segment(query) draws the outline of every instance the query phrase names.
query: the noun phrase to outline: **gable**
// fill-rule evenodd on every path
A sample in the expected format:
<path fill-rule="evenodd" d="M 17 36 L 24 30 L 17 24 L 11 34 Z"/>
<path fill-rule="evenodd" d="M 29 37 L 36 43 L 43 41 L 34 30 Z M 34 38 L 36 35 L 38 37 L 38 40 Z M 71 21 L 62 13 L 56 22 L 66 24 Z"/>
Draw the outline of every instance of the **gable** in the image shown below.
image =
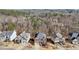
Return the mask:
<path fill-rule="evenodd" d="M 62 35 L 60 33 L 56 33 L 56 35 L 58 38 L 62 38 Z"/>
<path fill-rule="evenodd" d="M 47 36 L 43 33 L 39 32 L 37 35 L 38 40 L 39 39 L 42 39 Z"/>
<path fill-rule="evenodd" d="M 10 37 L 10 41 L 14 40 L 16 37 L 17 35 L 15 30 Z"/>
<path fill-rule="evenodd" d="M 28 42 L 30 39 L 30 33 L 23 32 L 14 40 L 20 40 L 23 41 L 21 40 Z"/>

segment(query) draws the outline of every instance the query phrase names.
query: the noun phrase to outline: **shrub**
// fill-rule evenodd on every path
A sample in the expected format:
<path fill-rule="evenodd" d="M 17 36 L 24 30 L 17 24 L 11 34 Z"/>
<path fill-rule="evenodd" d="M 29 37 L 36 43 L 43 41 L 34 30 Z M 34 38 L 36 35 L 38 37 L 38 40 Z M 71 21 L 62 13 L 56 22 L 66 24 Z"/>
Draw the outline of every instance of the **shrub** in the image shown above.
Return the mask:
<path fill-rule="evenodd" d="M 57 13 L 53 13 L 53 16 L 57 16 L 58 14 Z"/>
<path fill-rule="evenodd" d="M 7 10 L 2 9 L 1 8 L 0 13 L 6 15 L 18 16 L 25 16 L 26 13 L 25 12 L 21 12 L 16 10 L 9 10 L 5 9 Z"/>
<path fill-rule="evenodd" d="M 9 23 L 8 26 L 8 30 L 12 31 L 13 30 L 15 29 L 16 25 L 13 23 Z"/>

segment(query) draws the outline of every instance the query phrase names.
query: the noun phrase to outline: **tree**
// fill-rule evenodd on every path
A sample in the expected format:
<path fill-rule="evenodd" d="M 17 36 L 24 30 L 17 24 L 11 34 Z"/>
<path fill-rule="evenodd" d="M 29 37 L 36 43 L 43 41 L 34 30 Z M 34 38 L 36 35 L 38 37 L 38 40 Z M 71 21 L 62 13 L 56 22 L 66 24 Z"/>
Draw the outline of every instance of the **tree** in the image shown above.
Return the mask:
<path fill-rule="evenodd" d="M 8 30 L 13 31 L 16 27 L 17 26 L 13 23 L 10 23 L 6 26 L 8 26 Z"/>

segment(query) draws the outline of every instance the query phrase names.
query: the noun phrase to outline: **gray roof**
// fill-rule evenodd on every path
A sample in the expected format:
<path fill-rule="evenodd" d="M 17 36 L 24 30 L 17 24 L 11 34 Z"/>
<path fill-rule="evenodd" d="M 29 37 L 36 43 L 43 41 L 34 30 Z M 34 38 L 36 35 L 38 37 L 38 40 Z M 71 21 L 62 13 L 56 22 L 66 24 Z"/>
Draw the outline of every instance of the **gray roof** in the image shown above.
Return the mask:
<path fill-rule="evenodd" d="M 71 38 L 75 38 L 79 37 L 79 33 L 77 32 L 73 32 L 69 33 L 69 35 Z"/>
<path fill-rule="evenodd" d="M 38 32 L 36 37 L 36 41 L 40 43 L 41 41 L 42 43 L 46 42 L 46 34 L 42 33 L 43 32 Z"/>
<path fill-rule="evenodd" d="M 45 38 L 46 36 L 47 35 L 41 32 L 38 32 L 38 33 L 36 38 L 41 39 Z"/>
<path fill-rule="evenodd" d="M 11 36 L 13 32 L 11 31 L 3 31 L 0 35 L 0 36 L 4 36 L 9 37 Z"/>
<path fill-rule="evenodd" d="M 30 39 L 29 38 L 29 34 L 31 33 L 26 33 L 25 31 L 21 33 L 15 40 L 22 40 L 29 41 Z"/>
<path fill-rule="evenodd" d="M 20 36 L 24 39 L 28 38 L 28 37 L 25 32 L 21 33 Z"/>
<path fill-rule="evenodd" d="M 73 33 L 72 37 L 77 37 L 79 33 Z"/>
<path fill-rule="evenodd" d="M 53 36 L 54 38 L 59 37 L 57 38 L 62 38 L 63 37 L 61 33 L 57 32 L 58 33 L 54 33 Z"/>
<path fill-rule="evenodd" d="M 13 32 L 9 31 L 2 31 L 4 32 L 0 33 L 0 41 L 5 41 L 6 39 L 10 39 L 10 35 L 11 36 Z"/>
<path fill-rule="evenodd" d="M 56 35 L 58 38 L 62 38 L 62 34 L 58 33 L 56 33 Z"/>

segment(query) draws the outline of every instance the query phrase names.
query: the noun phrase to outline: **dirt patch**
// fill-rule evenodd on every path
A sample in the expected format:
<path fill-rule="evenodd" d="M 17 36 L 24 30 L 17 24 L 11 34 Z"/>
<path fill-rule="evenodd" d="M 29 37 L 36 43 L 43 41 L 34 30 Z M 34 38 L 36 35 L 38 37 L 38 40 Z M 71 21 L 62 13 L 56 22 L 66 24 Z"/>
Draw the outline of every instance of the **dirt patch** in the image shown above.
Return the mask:
<path fill-rule="evenodd" d="M 60 44 L 52 44 L 53 43 L 47 42 L 47 44 L 45 46 L 40 46 L 37 43 L 36 46 L 30 43 L 28 43 L 26 45 L 23 46 L 22 44 L 16 44 L 14 42 L 0 42 L 0 51 L 1 49 L 6 49 L 6 50 L 9 49 L 10 50 L 10 49 L 13 49 L 13 50 L 15 49 L 15 50 L 78 50 L 79 49 L 79 45 L 74 45 L 70 43 L 66 43 L 64 45 L 60 45 Z M 10 49 L 9 48 L 10 48 Z"/>

